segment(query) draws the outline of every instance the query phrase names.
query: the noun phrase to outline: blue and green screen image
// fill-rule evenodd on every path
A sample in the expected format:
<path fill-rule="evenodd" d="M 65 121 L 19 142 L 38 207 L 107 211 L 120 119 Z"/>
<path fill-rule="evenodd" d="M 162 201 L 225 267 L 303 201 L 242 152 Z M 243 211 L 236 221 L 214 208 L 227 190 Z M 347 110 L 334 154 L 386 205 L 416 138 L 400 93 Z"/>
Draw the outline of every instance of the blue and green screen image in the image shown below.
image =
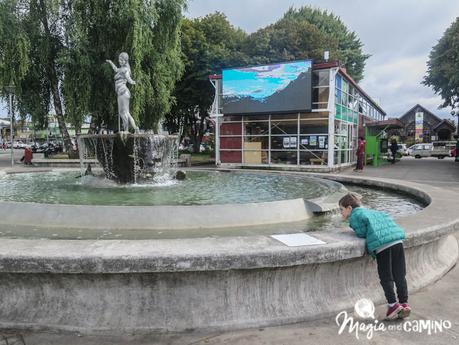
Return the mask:
<path fill-rule="evenodd" d="M 311 79 L 312 61 L 310 60 L 292 62 L 231 69 L 225 69 L 222 74 L 223 86 L 223 114 L 235 114 L 288 112 L 293 111 L 305 111 L 311 109 Z"/>

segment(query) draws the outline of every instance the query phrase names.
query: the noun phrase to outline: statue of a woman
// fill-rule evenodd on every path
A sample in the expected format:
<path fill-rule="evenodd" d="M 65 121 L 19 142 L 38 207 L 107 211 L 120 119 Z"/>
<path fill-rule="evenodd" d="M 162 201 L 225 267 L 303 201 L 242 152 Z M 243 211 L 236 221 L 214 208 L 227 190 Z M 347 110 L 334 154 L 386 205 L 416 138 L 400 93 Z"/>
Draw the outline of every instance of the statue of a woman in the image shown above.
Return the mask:
<path fill-rule="evenodd" d="M 115 72 L 115 90 L 117 94 L 118 108 L 119 115 L 123 121 L 123 125 L 124 131 L 128 131 L 130 124 L 137 133 L 138 129 L 136 125 L 134 120 L 130 114 L 129 110 L 129 106 L 131 95 L 129 90 L 126 84 L 127 82 L 135 86 L 136 82 L 132 80 L 130 74 L 131 72 L 128 60 L 129 58 L 127 53 L 123 52 L 119 56 L 119 63 L 120 67 L 116 67 L 111 60 L 106 60 L 111 66 Z"/>

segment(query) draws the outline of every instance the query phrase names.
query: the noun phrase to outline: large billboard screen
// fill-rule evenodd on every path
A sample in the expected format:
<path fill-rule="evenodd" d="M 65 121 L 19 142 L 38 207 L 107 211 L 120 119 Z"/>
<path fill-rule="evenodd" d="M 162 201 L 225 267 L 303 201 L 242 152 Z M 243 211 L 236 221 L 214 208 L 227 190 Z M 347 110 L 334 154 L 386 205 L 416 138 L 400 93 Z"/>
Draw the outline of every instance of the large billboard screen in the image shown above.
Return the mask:
<path fill-rule="evenodd" d="M 311 83 L 312 69 L 312 61 L 308 60 L 251 67 L 229 69 L 225 69 L 222 74 L 223 90 L 223 114 L 273 113 L 299 111 L 307 111 L 311 109 L 311 99 L 312 87 Z"/>

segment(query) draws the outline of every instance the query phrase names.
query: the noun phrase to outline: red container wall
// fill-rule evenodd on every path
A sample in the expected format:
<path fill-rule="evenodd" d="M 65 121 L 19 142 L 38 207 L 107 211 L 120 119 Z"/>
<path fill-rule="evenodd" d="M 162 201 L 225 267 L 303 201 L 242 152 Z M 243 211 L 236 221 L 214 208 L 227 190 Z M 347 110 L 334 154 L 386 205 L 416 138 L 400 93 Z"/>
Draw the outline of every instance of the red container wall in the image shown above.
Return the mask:
<path fill-rule="evenodd" d="M 242 152 L 240 151 L 220 151 L 220 158 L 222 163 L 242 163 Z"/>
<path fill-rule="evenodd" d="M 220 140 L 220 148 L 228 150 L 229 149 L 238 149 L 238 150 L 242 149 L 242 137 L 222 137 Z"/>
<path fill-rule="evenodd" d="M 220 130 L 221 135 L 242 135 L 242 128 L 241 123 L 222 123 Z"/>

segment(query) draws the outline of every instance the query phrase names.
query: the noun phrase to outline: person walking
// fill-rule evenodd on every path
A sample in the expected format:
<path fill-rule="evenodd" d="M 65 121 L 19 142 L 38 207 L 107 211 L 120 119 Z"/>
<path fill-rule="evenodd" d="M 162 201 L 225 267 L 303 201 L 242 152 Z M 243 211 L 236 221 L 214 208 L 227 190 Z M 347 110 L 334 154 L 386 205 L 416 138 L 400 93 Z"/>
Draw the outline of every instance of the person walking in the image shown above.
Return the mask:
<path fill-rule="evenodd" d="M 357 164 L 355 169 L 353 170 L 357 172 L 362 172 L 363 170 L 364 163 L 365 147 L 365 141 L 363 137 L 359 137 L 357 145 L 357 153 L 356 151 L 357 159 Z"/>
<path fill-rule="evenodd" d="M 377 262 L 377 268 L 381 286 L 382 286 L 388 304 L 387 308 L 386 319 L 404 318 L 410 316 L 411 308 L 408 303 L 408 291 L 406 279 L 406 271 L 405 256 L 403 244 L 405 237 L 405 231 L 389 216 L 382 212 L 362 207 L 361 197 L 354 193 L 348 193 L 339 200 L 340 211 L 343 219 L 348 219 L 350 226 L 358 237 L 365 238 L 368 252 Z M 397 296 L 394 291 L 394 281 L 396 286 Z"/>
<path fill-rule="evenodd" d="M 397 141 L 394 137 L 391 141 L 390 150 L 392 154 L 392 164 L 395 164 L 396 160 L 396 155 L 398 151 L 398 146 Z"/>

